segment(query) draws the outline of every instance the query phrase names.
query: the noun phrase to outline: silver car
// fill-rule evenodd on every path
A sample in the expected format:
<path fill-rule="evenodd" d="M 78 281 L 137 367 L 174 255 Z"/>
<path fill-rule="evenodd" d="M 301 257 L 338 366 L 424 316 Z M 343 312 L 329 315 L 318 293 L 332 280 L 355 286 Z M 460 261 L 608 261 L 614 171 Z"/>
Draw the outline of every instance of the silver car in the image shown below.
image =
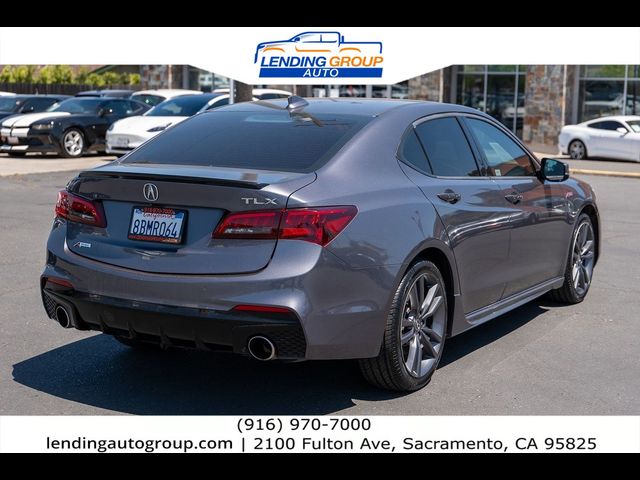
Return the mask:
<path fill-rule="evenodd" d="M 524 145 L 499 123 L 474 109 L 454 105 L 409 101 L 312 99 L 294 98 L 238 104 L 199 114 L 171 128 L 114 163 L 80 173 L 59 193 L 41 284 L 45 312 L 64 327 L 105 332 L 128 346 L 188 347 L 250 355 L 260 360 L 359 359 L 364 377 L 378 387 L 406 391 L 422 388 L 430 379 L 442 357 L 445 340 L 547 293 L 563 303 L 580 303 L 589 290 L 599 252 L 600 227 L 594 193 L 588 184 L 569 177 L 567 165 L 555 159 L 537 160 Z"/>

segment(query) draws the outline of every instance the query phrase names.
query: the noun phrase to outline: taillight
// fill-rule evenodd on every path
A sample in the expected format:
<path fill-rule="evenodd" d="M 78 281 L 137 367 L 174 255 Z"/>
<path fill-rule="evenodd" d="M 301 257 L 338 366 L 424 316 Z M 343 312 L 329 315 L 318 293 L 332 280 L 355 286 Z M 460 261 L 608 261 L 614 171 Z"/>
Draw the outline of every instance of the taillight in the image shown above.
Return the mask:
<path fill-rule="evenodd" d="M 99 227 L 106 227 L 106 220 L 103 208 L 100 203 L 91 201 L 73 194 L 65 190 L 58 192 L 58 197 L 55 209 L 56 216 L 67 220 Z"/>
<path fill-rule="evenodd" d="M 337 206 L 335 207 L 307 208 L 253 212 L 240 212 L 228 214 L 221 222 L 214 232 L 212 236 L 219 239 L 294 239 L 312 242 L 324 246 L 333 240 L 353 219 L 357 213 L 357 208 L 353 206 Z"/>
<path fill-rule="evenodd" d="M 282 211 L 264 211 L 262 212 L 241 212 L 228 214 L 221 222 L 213 233 L 213 238 L 257 239 L 270 239 L 277 238 L 277 233 L 280 221 L 282 215 Z"/>

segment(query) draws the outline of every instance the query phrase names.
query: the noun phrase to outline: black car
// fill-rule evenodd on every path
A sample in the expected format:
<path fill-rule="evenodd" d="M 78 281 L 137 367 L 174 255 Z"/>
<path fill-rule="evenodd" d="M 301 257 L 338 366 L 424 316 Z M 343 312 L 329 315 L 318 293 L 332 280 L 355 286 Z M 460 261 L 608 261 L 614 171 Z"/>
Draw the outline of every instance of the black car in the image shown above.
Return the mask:
<path fill-rule="evenodd" d="M 122 98 L 129 98 L 135 91 L 131 90 L 105 89 L 101 90 L 93 90 L 79 92 L 74 96 L 78 97 L 99 97 Z"/>
<path fill-rule="evenodd" d="M 94 151 L 101 152 L 105 150 L 105 133 L 112 123 L 123 118 L 143 114 L 151 108 L 137 101 L 115 98 L 90 98 L 70 98 L 54 105 L 46 112 L 12 116 L 3 121 L 0 131 L 0 151 L 14 155 L 23 155 L 28 152 L 57 153 L 65 157 L 81 157 L 85 152 Z"/>
<path fill-rule="evenodd" d="M 66 95 L 16 95 L 14 96 L 0 97 L 0 120 L 12 115 L 23 113 L 31 113 L 42 112 L 46 110 L 54 104 L 70 97 Z"/>

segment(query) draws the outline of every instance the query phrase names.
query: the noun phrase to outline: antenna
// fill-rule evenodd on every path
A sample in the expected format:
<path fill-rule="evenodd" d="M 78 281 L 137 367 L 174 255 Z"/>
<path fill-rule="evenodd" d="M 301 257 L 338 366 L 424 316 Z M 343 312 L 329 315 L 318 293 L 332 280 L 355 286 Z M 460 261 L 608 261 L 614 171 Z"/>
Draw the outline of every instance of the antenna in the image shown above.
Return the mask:
<path fill-rule="evenodd" d="M 287 109 L 291 111 L 295 110 L 299 110 L 309 105 L 309 104 L 304 98 L 297 96 L 291 95 L 293 96 L 288 97 L 288 102 Z"/>

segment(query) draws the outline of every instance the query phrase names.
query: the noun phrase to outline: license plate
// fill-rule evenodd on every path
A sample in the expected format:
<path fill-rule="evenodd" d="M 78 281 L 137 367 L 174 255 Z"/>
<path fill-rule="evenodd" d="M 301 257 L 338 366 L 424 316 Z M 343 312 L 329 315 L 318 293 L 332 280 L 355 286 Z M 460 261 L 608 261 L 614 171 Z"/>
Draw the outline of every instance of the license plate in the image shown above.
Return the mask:
<path fill-rule="evenodd" d="M 125 137 L 117 137 L 113 139 L 112 140 L 113 146 L 118 147 L 128 147 L 129 143 L 129 139 Z"/>
<path fill-rule="evenodd" d="M 8 143 L 11 144 L 18 144 L 19 142 L 19 138 L 14 136 L 9 136 L 8 139 Z"/>
<path fill-rule="evenodd" d="M 160 207 L 134 207 L 128 237 L 129 239 L 134 240 L 175 244 L 181 243 L 184 225 L 186 217 L 186 211 Z"/>

